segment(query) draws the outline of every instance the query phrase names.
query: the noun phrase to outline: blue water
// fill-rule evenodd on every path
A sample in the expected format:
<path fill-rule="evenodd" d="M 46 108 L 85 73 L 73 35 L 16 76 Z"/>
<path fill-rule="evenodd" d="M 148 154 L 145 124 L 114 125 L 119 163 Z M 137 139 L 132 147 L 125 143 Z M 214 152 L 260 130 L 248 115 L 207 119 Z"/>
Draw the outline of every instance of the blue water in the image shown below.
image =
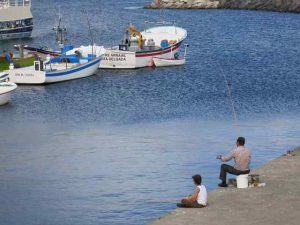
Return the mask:
<path fill-rule="evenodd" d="M 257 167 L 299 144 L 300 128 L 300 18 L 299 14 L 252 11 L 211 10 L 203 11 L 177 10 L 152 11 L 141 9 L 149 1 L 102 1 L 90 0 L 84 3 L 78 0 L 68 1 L 42 1 L 33 1 L 33 12 L 35 20 L 35 28 L 32 39 L 26 40 L 27 44 L 56 46 L 51 29 L 55 24 L 54 9 L 59 4 L 69 29 L 69 39 L 76 45 L 89 44 L 86 20 L 82 9 L 86 10 L 91 20 L 96 41 L 106 46 L 116 45 L 122 37 L 122 32 L 130 21 L 143 30 L 143 20 L 154 20 L 161 16 L 168 20 L 176 20 L 177 24 L 187 29 L 189 47 L 187 64 L 183 67 L 171 68 L 127 70 L 102 70 L 89 78 L 45 86 L 22 86 L 13 94 L 11 103 L 0 108 L 1 127 L 0 134 L 0 225 L 52 225 L 145 224 L 175 208 L 175 204 L 169 199 L 179 199 L 193 191 L 191 176 L 199 172 L 210 190 L 214 189 L 218 182 L 219 162 L 215 160 L 216 155 L 226 153 L 233 148 L 237 135 L 244 135 L 247 139 L 247 145 L 253 152 L 253 167 Z M 240 124 L 240 131 L 233 126 L 233 118 L 223 75 L 229 80 Z M 9 48 L 15 41 L 1 42 L 1 48 Z"/>

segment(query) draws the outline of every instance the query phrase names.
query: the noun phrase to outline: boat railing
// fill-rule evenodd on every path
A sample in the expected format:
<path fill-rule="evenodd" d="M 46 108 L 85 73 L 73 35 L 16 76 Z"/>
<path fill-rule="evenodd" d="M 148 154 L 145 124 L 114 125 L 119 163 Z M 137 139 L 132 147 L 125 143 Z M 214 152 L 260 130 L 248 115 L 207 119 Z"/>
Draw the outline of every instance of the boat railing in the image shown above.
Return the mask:
<path fill-rule="evenodd" d="M 150 21 L 145 21 L 145 24 L 151 24 L 166 25 L 174 25 L 175 27 L 176 24 L 174 20 L 174 22 L 162 21 L 156 21 L 158 22 Z"/>
<path fill-rule="evenodd" d="M 5 0 L 1 1 L 0 2 L 0 9 L 6 8 L 9 7 L 9 2 Z"/>
<path fill-rule="evenodd" d="M 3 0 L 1 1 L 0 2 L 0 8 L 6 8 L 10 6 L 12 7 L 19 6 L 31 6 L 31 0 Z"/>
<path fill-rule="evenodd" d="M 174 20 L 173 22 L 165 21 L 161 20 L 163 21 L 144 21 L 144 25 L 145 24 L 147 29 L 149 28 L 148 25 L 152 25 L 152 24 L 160 26 L 167 26 L 165 25 L 170 26 L 174 26 L 175 30 L 175 33 L 177 33 L 176 28 L 176 23 Z"/>

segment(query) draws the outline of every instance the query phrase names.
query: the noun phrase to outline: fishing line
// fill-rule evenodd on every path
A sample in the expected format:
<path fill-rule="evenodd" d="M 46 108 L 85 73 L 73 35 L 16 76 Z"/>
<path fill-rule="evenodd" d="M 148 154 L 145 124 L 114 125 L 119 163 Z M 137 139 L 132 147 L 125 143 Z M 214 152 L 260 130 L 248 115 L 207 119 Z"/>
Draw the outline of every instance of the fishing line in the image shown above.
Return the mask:
<path fill-rule="evenodd" d="M 172 199 L 174 198 L 153 198 L 155 199 L 151 199 L 147 200 L 147 202 L 152 203 L 175 203 L 180 202 L 180 201 L 179 197 L 178 199 L 176 198 Z"/>
<path fill-rule="evenodd" d="M 228 95 L 230 102 L 233 115 L 234 123 L 234 127 L 238 128 L 237 129 L 237 133 L 239 137 L 240 135 L 240 127 L 238 123 L 238 118 L 237 113 L 235 107 L 234 101 L 232 96 L 231 85 L 222 69 L 222 66 L 221 68 L 221 73 L 225 81 L 227 89 Z"/>

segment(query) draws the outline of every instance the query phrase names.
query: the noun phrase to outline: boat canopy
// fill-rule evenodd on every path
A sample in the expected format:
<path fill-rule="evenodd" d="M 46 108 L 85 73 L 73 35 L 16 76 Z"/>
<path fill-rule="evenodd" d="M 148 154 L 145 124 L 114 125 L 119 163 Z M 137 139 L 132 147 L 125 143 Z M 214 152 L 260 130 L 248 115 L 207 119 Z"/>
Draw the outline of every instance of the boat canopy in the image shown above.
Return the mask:
<path fill-rule="evenodd" d="M 161 41 L 165 40 L 171 44 L 172 45 L 182 41 L 187 38 L 187 32 L 185 29 L 175 26 L 157 26 L 159 27 L 154 27 L 146 30 L 142 32 L 141 33 L 145 42 L 146 42 L 147 44 L 148 40 L 152 40 L 155 45 L 160 47 Z M 132 40 L 136 40 L 137 37 L 132 36 Z"/>
<path fill-rule="evenodd" d="M 147 39 L 154 39 L 155 42 L 163 39 L 172 40 L 176 40 L 177 42 L 182 41 L 187 37 L 187 32 L 185 29 L 175 26 L 160 26 L 158 27 L 154 27 L 146 30 L 142 32 L 143 36 Z"/>

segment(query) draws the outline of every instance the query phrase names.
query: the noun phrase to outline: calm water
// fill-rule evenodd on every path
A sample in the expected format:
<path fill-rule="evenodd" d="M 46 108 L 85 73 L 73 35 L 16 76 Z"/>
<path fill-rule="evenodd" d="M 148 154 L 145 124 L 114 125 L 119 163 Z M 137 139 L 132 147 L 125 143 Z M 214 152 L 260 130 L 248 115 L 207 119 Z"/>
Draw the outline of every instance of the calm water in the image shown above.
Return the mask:
<path fill-rule="evenodd" d="M 144 20 L 154 20 L 163 15 L 166 20 L 176 20 L 178 24 L 188 30 L 189 60 L 185 66 L 177 68 L 126 70 L 121 71 L 109 70 L 99 71 L 97 75 L 85 79 L 44 86 L 20 86 L 13 96 L 11 104 L 0 108 L 1 125 L 0 136 L 0 225 L 52 225 L 145 224 L 175 208 L 175 204 L 165 199 L 177 199 L 190 193 L 193 187 L 190 177 L 196 173 L 201 173 L 209 190 L 216 188 L 219 163 L 215 159 L 216 155 L 230 150 L 238 133 L 247 137 L 248 145 L 253 151 L 253 167 L 257 167 L 281 154 L 286 150 L 298 146 L 300 141 L 300 14 L 267 12 L 211 10 L 205 11 L 149 11 L 141 8 L 148 0 L 110 1 L 89 0 L 83 4 L 81 0 L 59 1 L 34 0 L 33 5 L 35 27 L 33 38 L 25 41 L 34 45 L 48 45 L 55 47 L 54 39 L 51 29 L 55 24 L 54 9 L 58 4 L 62 6 L 71 41 L 76 44 L 89 44 L 86 18 L 81 10 L 85 9 L 91 18 L 96 41 L 106 46 L 117 45 L 128 22 L 133 22 L 142 29 Z M 225 74 L 230 82 L 241 127 L 240 133 L 234 126 L 223 74 Z M 1 43 L 1 49 L 10 47 L 14 42 Z"/>

